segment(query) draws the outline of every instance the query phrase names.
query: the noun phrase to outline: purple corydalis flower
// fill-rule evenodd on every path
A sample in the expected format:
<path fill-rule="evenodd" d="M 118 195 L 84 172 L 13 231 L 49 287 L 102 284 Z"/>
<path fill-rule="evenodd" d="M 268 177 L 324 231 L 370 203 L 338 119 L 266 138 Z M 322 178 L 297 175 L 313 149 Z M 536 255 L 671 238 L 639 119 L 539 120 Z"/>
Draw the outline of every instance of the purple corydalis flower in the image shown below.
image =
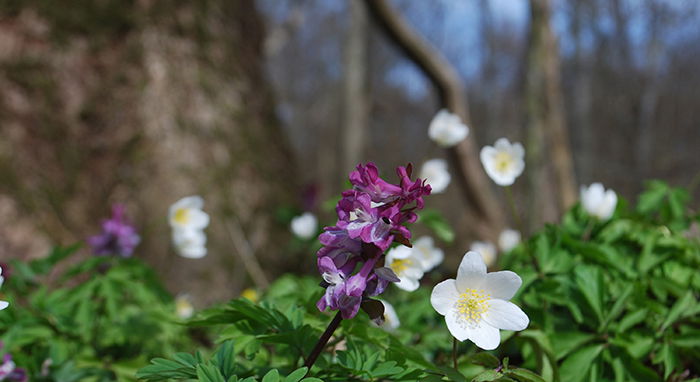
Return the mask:
<path fill-rule="evenodd" d="M 13 362 L 10 354 L 5 354 L 2 359 L 2 364 L 0 364 L 0 381 L 23 382 L 28 380 L 26 371 L 22 368 L 16 367 L 15 363 Z M 0 341 L 0 349 L 3 345 Z"/>
<path fill-rule="evenodd" d="M 391 184 L 379 177 L 377 167 L 369 162 L 366 166 L 358 165 L 355 171 L 350 173 L 350 178 L 353 188 L 342 193 L 342 197 L 336 207 L 338 219 L 335 226 L 325 228 L 318 240 L 324 245 L 317 253 L 319 270 L 324 280 L 322 286 L 326 287 L 326 292 L 316 305 L 322 312 L 328 308 L 340 311 L 342 318 L 347 319 L 355 316 L 364 302 L 369 302 L 369 297 L 381 294 L 390 282 L 400 281 L 391 269 L 382 266 L 382 256 L 394 241 L 409 245 L 411 233 L 405 225 L 416 221 L 417 217 L 414 210 L 423 208 L 423 196 L 430 195 L 431 189 L 422 179 L 410 180 L 412 165 L 397 168 L 400 185 Z M 351 273 L 361 264 L 356 274 Z"/>
<path fill-rule="evenodd" d="M 118 255 L 122 257 L 130 257 L 134 249 L 140 241 L 140 237 L 136 232 L 135 228 L 129 223 L 125 217 L 125 207 L 120 204 L 115 204 L 112 209 L 112 218 L 102 221 L 102 233 L 89 238 L 88 243 L 92 246 L 94 254 L 99 256 L 110 255 Z"/>

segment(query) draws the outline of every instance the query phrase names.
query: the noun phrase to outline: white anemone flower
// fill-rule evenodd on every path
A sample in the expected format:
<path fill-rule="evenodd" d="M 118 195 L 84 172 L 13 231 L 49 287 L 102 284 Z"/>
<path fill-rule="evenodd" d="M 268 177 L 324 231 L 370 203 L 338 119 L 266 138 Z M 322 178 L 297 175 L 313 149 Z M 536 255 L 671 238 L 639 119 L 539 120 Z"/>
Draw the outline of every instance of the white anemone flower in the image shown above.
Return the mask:
<path fill-rule="evenodd" d="M 383 300 L 379 300 L 384 306 L 384 319 L 383 323 L 379 326 L 387 331 L 393 331 L 397 329 L 400 325 L 400 321 L 398 316 L 393 306 L 389 303 Z"/>
<path fill-rule="evenodd" d="M 446 161 L 442 159 L 432 159 L 427 161 L 422 165 L 419 177 L 426 180 L 426 181 L 431 187 L 433 194 L 438 193 L 442 193 L 448 186 L 451 180 L 451 176 L 448 170 L 448 166 Z"/>
<path fill-rule="evenodd" d="M 194 312 L 194 308 L 189 295 L 187 294 L 181 294 L 176 297 L 175 302 L 176 313 L 179 318 L 184 320 L 188 319 L 193 316 Z"/>
<path fill-rule="evenodd" d="M 581 202 L 583 207 L 590 215 L 595 216 L 602 220 L 608 220 L 614 213 L 617 203 L 617 194 L 611 189 L 605 190 L 604 186 L 600 183 L 593 183 L 588 187 L 582 186 L 580 192 Z"/>
<path fill-rule="evenodd" d="M 507 252 L 511 250 L 517 246 L 521 241 L 521 234 L 519 231 L 511 229 L 506 229 L 501 232 L 499 236 L 498 243 L 499 247 L 502 252 Z"/>
<path fill-rule="evenodd" d="M 10 304 L 6 301 L 4 301 L 0 300 L 0 310 L 6 309 L 9 305 Z M 1 287 L 4 281 L 4 277 L 2 275 L 2 269 L 0 266 L 0 287 Z"/>
<path fill-rule="evenodd" d="M 208 214 L 203 211 L 204 199 L 200 196 L 188 196 L 179 200 L 170 206 L 168 219 L 170 224 L 173 229 L 191 229 L 200 230 L 207 227 L 210 219 Z"/>
<path fill-rule="evenodd" d="M 469 129 L 461 120 L 459 116 L 444 109 L 442 109 L 434 117 L 430 124 L 428 132 L 429 137 L 440 146 L 445 148 L 454 146 L 466 138 L 469 133 Z"/>
<path fill-rule="evenodd" d="M 423 268 L 423 272 L 428 272 L 443 262 L 444 258 L 444 253 L 442 249 L 435 247 L 433 239 L 428 236 L 423 236 L 414 241 L 412 250 L 413 252 L 413 256 L 419 260 Z"/>
<path fill-rule="evenodd" d="M 471 251 L 466 253 L 460 264 L 456 279 L 448 279 L 436 285 L 431 293 L 431 304 L 438 313 L 444 316 L 449 331 L 459 341 L 469 340 L 484 350 L 494 350 L 500 343 L 500 330 L 510 330 L 517 331 L 524 330 L 529 324 L 529 318 L 519 307 L 509 301 L 520 287 L 522 283 L 521 277 L 510 271 L 503 271 L 487 273 L 486 265 L 478 253 Z"/>
<path fill-rule="evenodd" d="M 188 258 L 199 258 L 203 257 L 207 254 L 206 243 L 206 235 L 203 230 L 208 226 L 210 220 L 209 215 L 202 210 L 204 203 L 203 197 L 198 196 L 189 196 L 179 200 L 172 205 L 169 209 L 168 221 L 172 229 L 172 238 L 175 249 L 180 256 Z"/>
<path fill-rule="evenodd" d="M 293 234 L 300 238 L 305 239 L 309 239 L 313 237 L 317 232 L 318 228 L 318 223 L 317 219 L 313 213 L 306 212 L 301 215 L 294 217 L 291 222 L 291 230 Z"/>
<path fill-rule="evenodd" d="M 419 281 L 424 275 L 423 267 L 420 259 L 415 258 L 412 248 L 400 245 L 388 251 L 385 260 L 385 266 L 389 267 L 396 274 L 400 281 L 394 284 L 401 289 L 408 291 L 415 291 L 419 286 Z"/>
<path fill-rule="evenodd" d="M 203 230 L 191 229 L 173 229 L 173 243 L 176 250 L 179 255 L 186 258 L 196 259 L 204 257 L 207 253 L 206 242 L 207 240 L 206 235 Z"/>
<path fill-rule="evenodd" d="M 487 146 L 483 147 L 480 153 L 480 158 L 486 172 L 495 183 L 501 186 L 507 186 L 512 185 L 517 177 L 521 175 L 525 167 L 523 146 L 517 142 L 512 144 L 505 138 L 500 138 L 495 142 L 494 146 Z"/>
<path fill-rule="evenodd" d="M 488 267 L 494 265 L 497 257 L 497 250 L 496 246 L 492 243 L 487 241 L 475 241 L 470 245 L 470 250 L 478 253 L 482 255 L 483 260 Z"/>

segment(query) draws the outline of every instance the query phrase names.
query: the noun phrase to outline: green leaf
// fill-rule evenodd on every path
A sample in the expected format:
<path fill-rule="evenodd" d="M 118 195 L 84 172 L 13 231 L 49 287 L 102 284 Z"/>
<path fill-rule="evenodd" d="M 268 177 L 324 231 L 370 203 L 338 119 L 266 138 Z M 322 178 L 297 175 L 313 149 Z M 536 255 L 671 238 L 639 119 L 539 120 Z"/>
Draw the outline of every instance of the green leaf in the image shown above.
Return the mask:
<path fill-rule="evenodd" d="M 523 382 L 546 382 L 543 378 L 535 373 L 529 370 L 520 368 L 510 368 L 506 374 L 508 376 L 512 377 L 517 380 Z"/>
<path fill-rule="evenodd" d="M 471 381 L 474 382 L 478 382 L 495 381 L 502 377 L 503 375 L 502 373 L 494 371 L 495 370 L 486 370 L 474 377 Z"/>
<path fill-rule="evenodd" d="M 601 326 L 604 330 L 608 325 L 608 324 L 617 318 L 621 314 L 625 307 L 628 300 L 632 293 L 635 288 L 635 284 L 629 283 L 622 292 L 617 298 L 613 306 L 608 313 L 605 318 Z"/>
<path fill-rule="evenodd" d="M 199 381 L 204 382 L 227 382 L 221 374 L 218 368 L 212 364 L 198 364 L 196 370 Z"/>
<path fill-rule="evenodd" d="M 666 318 L 661 326 L 659 330 L 664 331 L 670 325 L 674 323 L 685 313 L 691 311 L 693 307 L 696 303 L 692 290 L 688 290 L 682 297 L 676 301 L 670 310 Z"/>
<path fill-rule="evenodd" d="M 590 345 L 575 352 L 565 359 L 560 368 L 560 376 L 562 381 L 571 382 L 578 382 L 583 380 L 595 360 L 603 349 L 604 345 Z"/>
<path fill-rule="evenodd" d="M 600 323 L 603 319 L 602 304 L 603 306 L 603 299 L 602 295 L 603 291 L 603 285 L 602 274 L 599 268 L 590 266 L 580 266 L 575 269 L 575 281 L 584 297 L 593 310 Z"/>
<path fill-rule="evenodd" d="M 277 369 L 272 369 L 263 377 L 262 382 L 278 382 L 280 381 L 280 377 L 279 372 Z"/>
<path fill-rule="evenodd" d="M 486 352 L 479 352 L 469 357 L 470 361 L 475 364 L 481 365 L 487 368 L 496 368 L 501 364 L 498 358 L 491 354 Z"/>
<path fill-rule="evenodd" d="M 647 185 L 647 190 L 639 196 L 637 207 L 637 211 L 642 214 L 648 214 L 659 209 L 668 191 L 668 186 L 664 183 L 660 181 L 650 181 Z"/>
<path fill-rule="evenodd" d="M 617 332 L 626 332 L 630 328 L 640 323 L 645 320 L 648 316 L 648 308 L 642 308 L 628 314 L 622 319 L 617 327 Z"/>
<path fill-rule="evenodd" d="M 227 379 L 235 374 L 235 357 L 233 341 L 228 340 L 224 342 L 217 350 L 214 357 L 215 362 L 224 378 Z"/>
<path fill-rule="evenodd" d="M 285 378 L 283 382 L 297 382 L 301 380 L 305 376 L 308 371 L 308 367 L 303 367 L 296 370 L 290 374 Z"/>
<path fill-rule="evenodd" d="M 554 354 L 556 354 L 557 360 L 560 360 L 568 355 L 568 354 L 577 349 L 581 346 L 595 339 L 595 335 L 590 333 L 578 332 L 558 332 L 557 334 L 552 336 L 551 340 Z"/>

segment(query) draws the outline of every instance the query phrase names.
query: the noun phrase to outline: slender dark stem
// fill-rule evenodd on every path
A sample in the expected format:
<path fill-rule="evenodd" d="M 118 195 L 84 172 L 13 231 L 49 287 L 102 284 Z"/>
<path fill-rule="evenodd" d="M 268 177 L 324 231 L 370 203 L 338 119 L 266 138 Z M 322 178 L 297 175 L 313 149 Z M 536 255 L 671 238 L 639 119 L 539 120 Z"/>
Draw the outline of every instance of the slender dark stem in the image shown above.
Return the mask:
<path fill-rule="evenodd" d="M 454 369 L 458 369 L 458 362 L 457 360 L 458 358 L 457 354 L 458 342 L 457 340 L 454 336 L 453 339 L 453 344 L 452 355 L 453 365 Z"/>
<path fill-rule="evenodd" d="M 318 357 L 325 347 L 329 340 L 332 335 L 338 327 L 342 319 L 341 313 L 339 310 L 338 312 L 319 339 L 317 343 L 309 356 L 306 361 L 304 365 L 310 370 L 313 365 Z"/>

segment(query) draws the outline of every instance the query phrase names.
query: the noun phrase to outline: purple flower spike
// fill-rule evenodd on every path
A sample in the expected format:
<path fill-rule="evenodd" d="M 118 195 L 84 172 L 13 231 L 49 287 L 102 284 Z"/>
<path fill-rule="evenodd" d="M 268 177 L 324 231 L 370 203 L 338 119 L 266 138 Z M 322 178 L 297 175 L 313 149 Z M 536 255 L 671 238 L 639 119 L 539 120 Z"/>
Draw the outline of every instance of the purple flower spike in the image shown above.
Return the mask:
<path fill-rule="evenodd" d="M 0 381 L 25 382 L 29 379 L 25 370 L 16 366 L 12 359 L 11 354 L 5 354 L 3 357 L 2 364 L 0 364 Z"/>
<path fill-rule="evenodd" d="M 322 284 L 327 291 L 317 304 L 318 310 L 339 310 L 343 319 L 350 319 L 356 315 L 364 301 L 383 292 L 389 283 L 401 281 L 391 269 L 382 266 L 384 253 L 394 241 L 407 244 L 412 234 L 405 225 L 416 221 L 417 217 L 414 210 L 423 208 L 423 197 L 430 194 L 431 188 L 422 179 L 410 180 L 411 166 L 397 168 L 400 185 L 391 184 L 379 177 L 375 164 L 369 163 L 364 166 L 359 164 L 354 172 L 349 173 L 353 189 L 344 191 L 336 207 L 338 218 L 335 226 L 325 228 L 318 240 L 324 245 L 317 253 L 319 270 L 324 280 Z M 353 274 L 359 263 L 360 270 Z"/>
<path fill-rule="evenodd" d="M 112 218 L 102 221 L 102 233 L 89 238 L 88 243 L 92 246 L 94 254 L 99 256 L 112 255 L 118 255 L 122 257 L 130 257 L 140 241 L 140 237 L 133 226 L 127 220 L 125 216 L 125 207 L 120 204 L 115 204 L 112 209 Z"/>

